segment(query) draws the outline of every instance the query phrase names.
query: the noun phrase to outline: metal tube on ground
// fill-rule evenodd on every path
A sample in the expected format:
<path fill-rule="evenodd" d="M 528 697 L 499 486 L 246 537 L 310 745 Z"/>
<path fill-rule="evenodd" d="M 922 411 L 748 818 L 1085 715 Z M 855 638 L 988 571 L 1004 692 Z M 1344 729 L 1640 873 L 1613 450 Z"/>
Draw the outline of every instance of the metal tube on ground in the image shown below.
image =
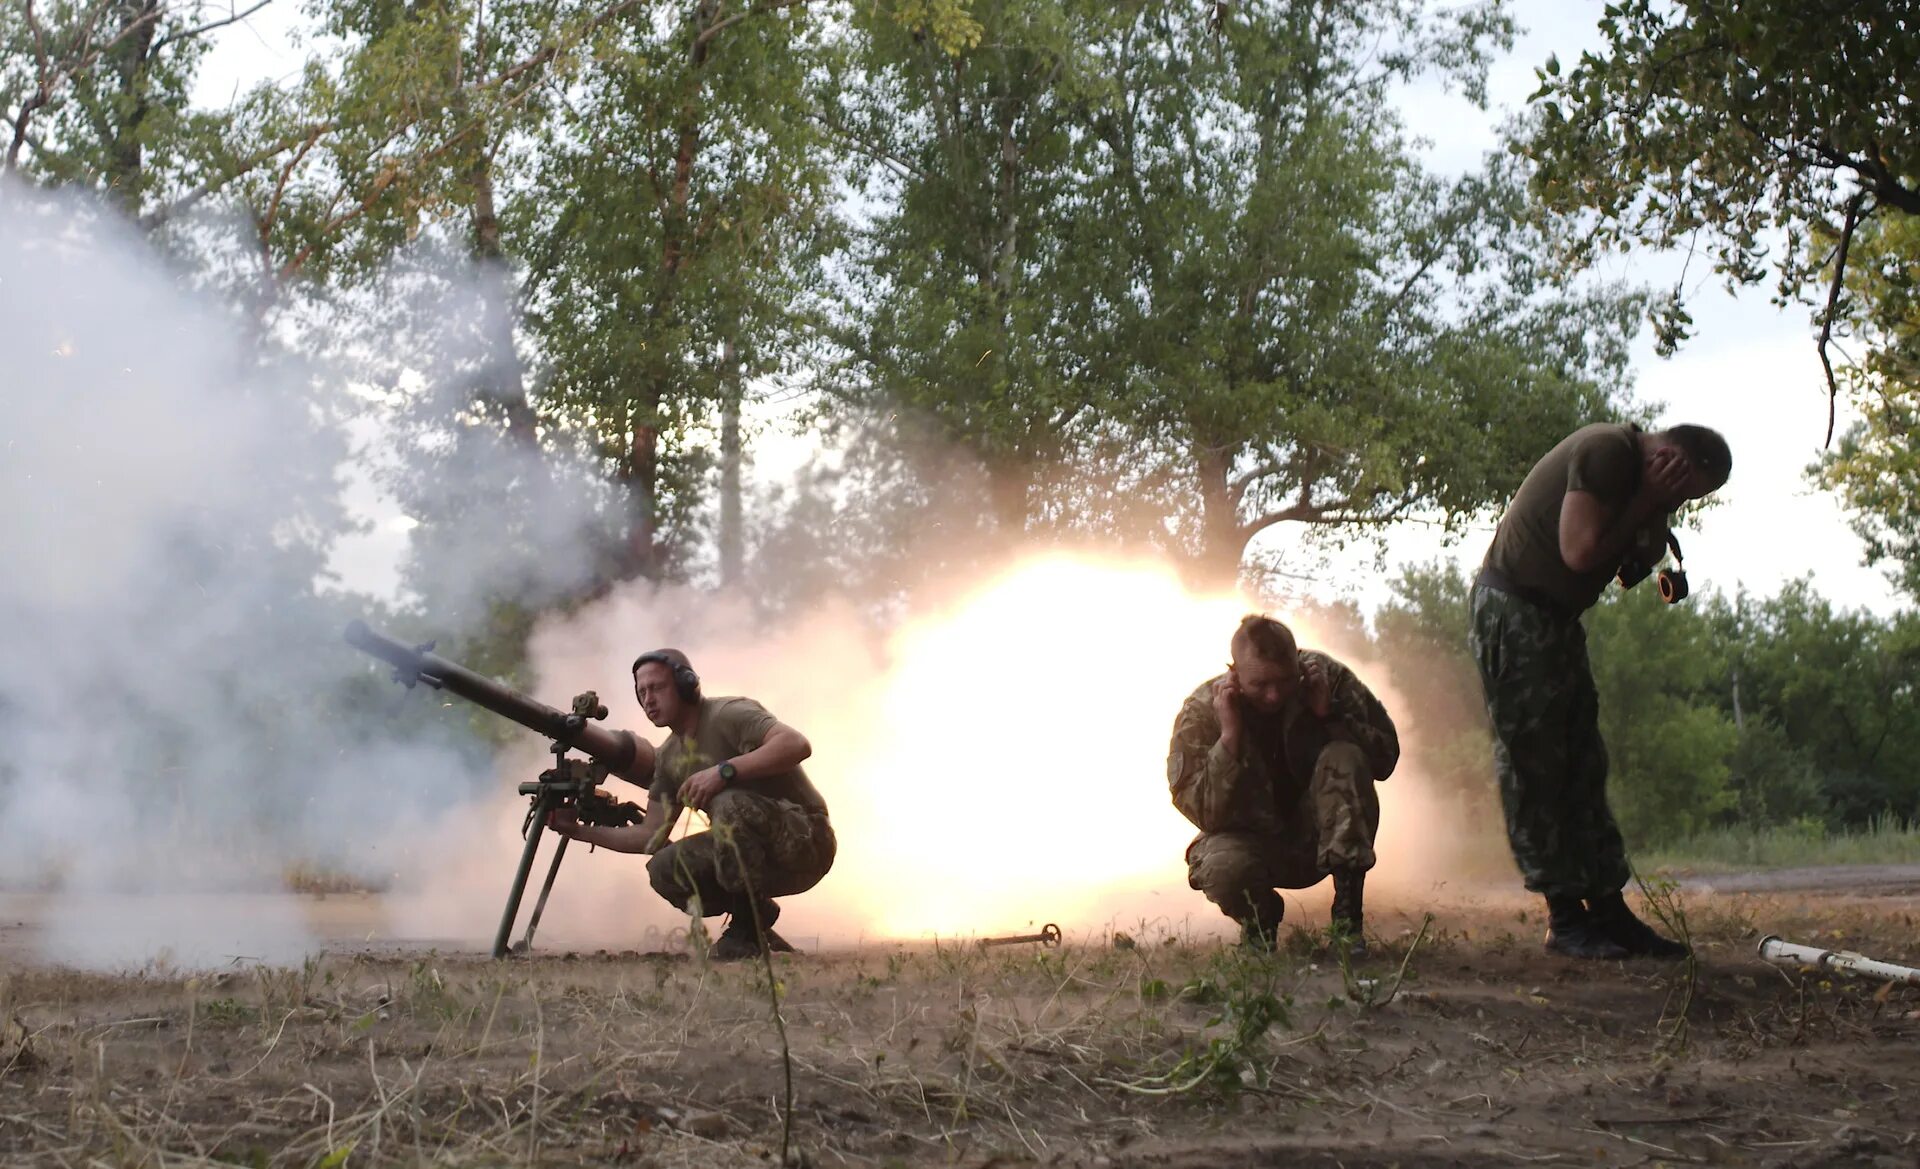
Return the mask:
<path fill-rule="evenodd" d="M 1888 981 L 1920 986 L 1920 969 L 1873 959 L 1852 951 L 1826 949 L 1789 942 L 1775 935 L 1769 935 L 1761 940 L 1758 947 L 1759 956 L 1772 964 L 1794 965 L 1859 976 L 1879 981 Z"/>

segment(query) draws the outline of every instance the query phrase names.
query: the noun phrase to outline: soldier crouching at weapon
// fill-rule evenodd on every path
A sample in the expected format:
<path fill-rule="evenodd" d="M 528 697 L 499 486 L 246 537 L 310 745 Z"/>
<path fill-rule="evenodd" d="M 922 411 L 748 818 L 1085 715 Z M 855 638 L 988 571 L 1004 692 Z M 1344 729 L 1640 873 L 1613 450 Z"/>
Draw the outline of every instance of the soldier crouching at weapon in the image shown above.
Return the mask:
<path fill-rule="evenodd" d="M 1176 720 L 1169 757 L 1169 779 L 1174 805 L 1202 831 L 1186 850 L 1190 884 L 1241 925 L 1243 945 L 1272 949 L 1285 905 L 1276 888 L 1307 889 L 1331 874 L 1334 881 L 1333 924 L 1363 954 L 1363 888 L 1365 872 L 1373 866 L 1379 806 L 1374 784 L 1389 777 L 1400 756 L 1396 730 L 1384 707 L 1348 668 L 1325 653 L 1300 651 L 1288 626 L 1268 617 L 1252 614 L 1243 620 L 1231 640 L 1232 662 L 1227 673 L 1205 682 L 1186 699 Z"/>
<path fill-rule="evenodd" d="M 832 866 L 837 846 L 826 803 L 800 766 L 812 753 L 808 740 L 748 697 L 702 697 L 699 678 L 682 652 L 663 648 L 641 655 L 632 665 L 636 697 L 651 722 L 672 732 L 657 754 L 646 814 L 640 823 L 623 827 L 585 826 L 565 808 L 555 813 L 552 828 L 571 838 L 617 851 L 651 853 L 647 871 L 654 890 L 678 909 L 707 916 L 729 915 L 728 924 L 708 953 L 715 960 L 734 960 L 793 949 L 771 928 L 781 912 L 774 898 L 805 892 L 819 882 Z M 707 814 L 713 829 L 665 844 L 682 804 Z"/>

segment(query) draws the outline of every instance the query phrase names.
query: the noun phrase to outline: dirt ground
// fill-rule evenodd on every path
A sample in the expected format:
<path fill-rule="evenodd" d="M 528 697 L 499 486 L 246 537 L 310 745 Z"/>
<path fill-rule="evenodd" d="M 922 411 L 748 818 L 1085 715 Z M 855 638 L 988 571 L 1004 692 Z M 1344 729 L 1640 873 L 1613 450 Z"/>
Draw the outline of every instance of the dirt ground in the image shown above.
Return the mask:
<path fill-rule="evenodd" d="M 0 1165 L 404 1165 L 776 1165 L 785 1139 L 793 1163 L 817 1166 L 1437 1166 L 1494 1164 L 1840 1166 L 1920 1166 L 1920 991 L 1774 968 L 1753 956 L 1764 933 L 1920 965 L 1920 885 L 1909 872 L 1874 882 L 1809 879 L 1745 893 L 1685 884 L 1674 900 L 1699 951 L 1698 964 L 1574 963 L 1541 953 L 1539 915 L 1512 898 L 1456 896 L 1453 904 L 1372 909 L 1373 954 L 1349 969 L 1308 929 L 1295 929 L 1278 955 L 1258 956 L 1153 929 L 1060 949 L 881 945 L 774 960 L 772 988 L 760 965 L 713 966 L 677 954 L 551 953 L 496 964 L 479 955 L 366 943 L 286 968 L 239 963 L 212 973 L 149 968 L 113 976 L 35 965 L 21 939 L 30 928 L 0 905 Z"/>

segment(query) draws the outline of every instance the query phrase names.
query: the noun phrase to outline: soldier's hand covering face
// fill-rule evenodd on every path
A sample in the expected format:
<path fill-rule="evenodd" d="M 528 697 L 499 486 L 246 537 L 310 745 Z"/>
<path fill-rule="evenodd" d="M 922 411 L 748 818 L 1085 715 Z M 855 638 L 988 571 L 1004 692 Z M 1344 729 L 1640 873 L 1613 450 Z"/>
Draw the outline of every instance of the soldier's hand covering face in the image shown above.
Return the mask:
<path fill-rule="evenodd" d="M 1223 734 L 1229 737 L 1236 737 L 1240 729 L 1240 708 L 1241 691 L 1233 667 L 1229 665 L 1227 674 L 1214 682 L 1212 693 L 1212 704 Z"/>
<path fill-rule="evenodd" d="M 1691 498 L 1689 491 L 1696 476 L 1695 470 L 1684 452 L 1672 445 L 1655 449 L 1648 457 L 1643 472 L 1645 489 L 1663 502 L 1669 511 Z"/>
<path fill-rule="evenodd" d="M 1308 658 L 1303 655 L 1300 660 L 1299 674 L 1300 684 L 1305 690 L 1306 702 L 1316 717 L 1325 719 L 1331 711 L 1331 686 L 1324 670 L 1317 660 Z"/>

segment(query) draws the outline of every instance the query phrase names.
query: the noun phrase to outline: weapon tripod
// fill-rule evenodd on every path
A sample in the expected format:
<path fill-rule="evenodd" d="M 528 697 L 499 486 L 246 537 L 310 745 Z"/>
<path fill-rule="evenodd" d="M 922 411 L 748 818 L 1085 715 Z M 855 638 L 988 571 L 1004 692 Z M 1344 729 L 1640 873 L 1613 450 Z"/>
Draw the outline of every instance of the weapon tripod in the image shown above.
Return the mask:
<path fill-rule="evenodd" d="M 621 826 L 640 822 L 642 811 L 632 802 L 618 801 L 598 789 L 609 773 L 606 765 L 596 760 L 570 757 L 570 744 L 557 739 L 551 745 L 555 765 L 533 781 L 520 783 L 518 792 L 532 801 L 521 830 L 525 843 L 494 943 L 493 958 L 528 952 L 571 838 L 561 835 L 521 941 L 508 946 L 537 852 L 553 811 L 572 807 L 583 824 Z M 608 712 L 591 690 L 575 698 L 567 722 L 576 729 L 588 719 L 604 719 Z"/>

